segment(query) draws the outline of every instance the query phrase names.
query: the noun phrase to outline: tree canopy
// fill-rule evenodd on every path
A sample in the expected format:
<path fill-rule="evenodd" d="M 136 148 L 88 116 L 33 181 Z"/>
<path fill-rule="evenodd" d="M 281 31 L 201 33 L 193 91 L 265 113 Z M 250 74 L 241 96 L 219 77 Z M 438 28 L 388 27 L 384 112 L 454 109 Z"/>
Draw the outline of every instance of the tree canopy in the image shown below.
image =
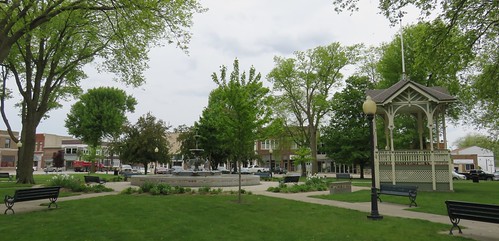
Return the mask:
<path fill-rule="evenodd" d="M 371 147 L 367 144 L 370 142 L 369 128 L 368 123 L 362 110 L 362 105 L 365 100 L 365 91 L 372 88 L 375 85 L 366 77 L 352 76 L 346 80 L 346 87 L 340 92 L 335 93 L 332 103 L 334 111 L 331 112 L 329 125 L 327 125 L 321 133 L 321 140 L 324 144 L 324 150 L 328 156 L 338 163 L 351 164 L 358 164 L 361 168 L 361 175 L 363 175 L 362 169 L 369 161 Z"/>
<path fill-rule="evenodd" d="M 123 127 L 127 121 L 126 113 L 135 109 L 136 101 L 132 96 L 128 96 L 123 90 L 111 87 L 101 87 L 90 89 L 87 93 L 82 95 L 79 101 L 73 105 L 65 121 L 65 125 L 68 129 L 68 133 L 80 139 L 85 143 L 95 148 L 100 145 L 104 138 L 112 139 L 113 136 L 118 136 L 121 132 Z"/>
<path fill-rule="evenodd" d="M 457 146 L 457 148 L 464 148 L 473 146 L 477 146 L 492 151 L 497 161 L 497 157 L 499 157 L 499 141 L 491 139 L 490 137 L 480 134 L 475 134 L 477 133 L 473 134 L 469 134 L 456 140 L 456 141 L 452 144 Z"/>
<path fill-rule="evenodd" d="M 148 113 L 138 119 L 135 125 L 127 125 L 124 129 L 123 135 L 119 141 L 118 147 L 120 159 L 124 162 L 132 164 L 139 163 L 143 165 L 147 175 L 148 169 L 148 164 L 156 162 L 161 163 L 167 163 L 170 161 L 169 148 L 169 143 L 167 137 L 167 132 L 170 127 L 162 120 L 157 120 L 152 114 Z"/>
<path fill-rule="evenodd" d="M 107 0 L 85 1 L 64 1 L 10 0 L 0 2 L 0 63 L 3 63 L 18 40 L 48 25 L 57 24 L 57 17 L 73 15 L 89 20 L 86 25 L 76 24 L 71 19 L 68 23 L 74 23 L 73 27 L 78 27 L 82 28 L 81 34 L 87 39 L 99 39 L 123 51 L 105 51 L 110 55 L 114 56 L 108 66 L 116 69 L 118 64 L 125 64 L 120 68 L 122 72 L 127 67 L 134 67 L 127 64 L 126 60 L 132 58 L 143 59 L 143 55 L 138 53 L 146 50 L 151 44 L 161 40 L 166 40 L 170 43 L 174 43 L 182 48 L 186 48 L 191 36 L 188 30 L 192 25 L 192 14 L 207 11 L 195 0 L 172 1 L 166 0 L 123 0 L 113 1 Z M 137 52 L 134 57 L 129 53 Z M 131 71 L 138 70 L 135 66 Z"/>
<path fill-rule="evenodd" d="M 332 92 L 332 88 L 339 85 L 340 81 L 343 76 L 341 70 L 346 66 L 353 63 L 357 60 L 357 50 L 359 46 L 342 47 L 339 43 L 333 43 L 327 46 L 321 46 L 304 51 L 299 51 L 295 52 L 295 58 L 274 57 L 275 66 L 266 78 L 273 84 L 274 93 L 276 100 L 275 104 L 277 111 L 276 112 L 285 122 L 286 128 L 297 128 L 301 134 L 295 138 L 301 142 L 298 146 L 309 146 L 312 154 L 312 172 L 316 174 L 318 170 L 317 161 L 317 135 L 319 127 L 325 115 L 332 110 L 330 93 Z"/>

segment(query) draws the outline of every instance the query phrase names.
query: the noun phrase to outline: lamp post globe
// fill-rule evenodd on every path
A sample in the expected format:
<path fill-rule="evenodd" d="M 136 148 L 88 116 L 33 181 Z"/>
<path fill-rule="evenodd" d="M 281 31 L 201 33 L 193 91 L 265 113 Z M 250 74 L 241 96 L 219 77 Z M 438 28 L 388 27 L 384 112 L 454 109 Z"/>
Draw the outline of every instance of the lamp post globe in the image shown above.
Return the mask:
<path fill-rule="evenodd" d="M 154 174 L 157 174 L 157 168 L 158 164 L 157 159 L 154 167 Z M 159 151 L 158 147 L 155 147 L 154 152 L 157 154 Z"/>
<path fill-rule="evenodd" d="M 363 103 L 363 111 L 367 116 L 369 124 L 370 134 L 370 151 L 371 173 L 372 178 L 371 183 L 371 213 L 367 217 L 373 220 L 379 220 L 383 218 L 383 216 L 379 215 L 377 198 L 376 179 L 376 175 L 374 161 L 374 152 L 375 148 L 374 141 L 374 129 L 373 122 L 374 116 L 376 112 L 377 107 L 375 103 L 369 95 Z"/>
<path fill-rule="evenodd" d="M 273 148 L 269 149 L 269 156 L 270 154 L 269 159 L 269 172 L 272 178 L 272 159 L 273 149 L 271 149 Z"/>

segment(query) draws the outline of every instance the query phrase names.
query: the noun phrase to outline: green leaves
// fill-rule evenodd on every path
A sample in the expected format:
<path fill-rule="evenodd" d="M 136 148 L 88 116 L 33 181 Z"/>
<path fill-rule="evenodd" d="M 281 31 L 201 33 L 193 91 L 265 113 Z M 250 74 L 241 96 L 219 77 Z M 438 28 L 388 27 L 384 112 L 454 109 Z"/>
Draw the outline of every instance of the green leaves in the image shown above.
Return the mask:
<path fill-rule="evenodd" d="M 208 107 L 203 112 L 203 116 L 200 121 L 200 130 L 210 128 L 219 132 L 216 139 L 223 143 L 226 151 L 236 160 L 246 160 L 254 155 L 253 151 L 254 141 L 258 139 L 259 134 L 259 130 L 269 122 L 271 112 L 268 105 L 270 96 L 268 96 L 269 90 L 264 86 L 260 80 L 261 76 L 252 66 L 247 77 L 246 72 L 240 73 L 238 60 L 236 59 L 233 65 L 233 70 L 230 74 L 229 79 L 226 79 L 227 75 L 227 68 L 223 65 L 220 70 L 220 77 L 215 73 L 212 74 L 212 79 L 219 86 L 210 95 Z"/>
<path fill-rule="evenodd" d="M 82 95 L 79 101 L 73 105 L 64 124 L 68 129 L 68 133 L 73 135 L 89 145 L 95 147 L 101 144 L 103 138 L 115 136 L 119 135 L 122 130 L 122 126 L 127 122 L 126 112 L 133 112 L 137 101 L 132 97 L 127 95 L 124 91 L 116 88 L 108 87 L 99 87 L 101 88 L 90 89 L 87 93 Z"/>
<path fill-rule="evenodd" d="M 284 119 L 286 128 L 298 128 L 299 136 L 295 137 L 295 142 L 305 145 L 309 145 L 312 152 L 313 161 L 313 173 L 317 172 L 316 152 L 317 148 L 317 131 L 322 121 L 324 116 L 332 110 L 331 93 L 334 87 L 338 86 L 342 77 L 341 71 L 344 67 L 357 61 L 357 46 L 343 47 L 338 43 L 333 43 L 327 46 L 321 46 L 301 52 L 299 51 L 295 52 L 295 58 L 290 58 L 274 57 L 275 66 L 273 70 L 267 75 L 267 79 L 273 84 L 275 96 L 274 107 L 279 118 Z"/>
<path fill-rule="evenodd" d="M 142 163 L 146 169 L 150 162 L 166 163 L 170 160 L 169 151 L 169 143 L 167 137 L 167 132 L 169 128 L 163 120 L 158 120 L 152 115 L 149 113 L 140 117 L 135 125 L 127 125 L 124 130 L 123 135 L 118 144 L 119 147 L 120 159 L 126 163 Z M 154 151 L 158 147 L 158 152 Z"/>

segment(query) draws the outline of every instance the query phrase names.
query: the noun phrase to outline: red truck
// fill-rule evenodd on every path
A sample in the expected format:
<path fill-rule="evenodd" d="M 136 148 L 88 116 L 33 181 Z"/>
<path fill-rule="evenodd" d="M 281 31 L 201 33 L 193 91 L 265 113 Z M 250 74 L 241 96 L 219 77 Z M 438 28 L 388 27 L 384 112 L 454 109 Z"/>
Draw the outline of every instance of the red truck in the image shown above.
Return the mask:
<path fill-rule="evenodd" d="M 92 163 L 91 162 L 83 161 L 74 161 L 73 163 L 73 167 L 75 172 L 85 172 L 89 171 Z M 102 170 L 104 167 L 104 165 L 100 163 L 94 162 L 94 167 L 95 165 L 96 170 Z"/>

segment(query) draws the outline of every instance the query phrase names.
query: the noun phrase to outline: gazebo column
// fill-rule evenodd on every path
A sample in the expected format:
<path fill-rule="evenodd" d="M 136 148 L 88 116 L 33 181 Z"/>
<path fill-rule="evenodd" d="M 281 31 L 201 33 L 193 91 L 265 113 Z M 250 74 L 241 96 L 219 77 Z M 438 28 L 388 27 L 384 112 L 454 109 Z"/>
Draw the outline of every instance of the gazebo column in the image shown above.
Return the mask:
<path fill-rule="evenodd" d="M 445 113 L 445 109 L 443 112 L 442 110 L 442 117 L 443 133 L 443 140 L 444 144 L 443 149 L 447 149 L 447 145 L 446 128 Z"/>
<path fill-rule="evenodd" d="M 388 118 L 389 118 L 389 123 L 388 127 L 390 135 L 390 139 L 389 137 L 390 143 L 390 158 L 391 162 L 392 178 L 392 184 L 395 185 L 396 183 L 396 175 L 395 170 L 396 172 L 395 164 L 395 160 L 394 143 L 393 132 L 395 127 L 394 122 L 394 115 L 390 114 Z"/>
<path fill-rule="evenodd" d="M 390 150 L 390 138 L 389 123 L 389 119 L 387 115 L 384 115 L 384 125 L 385 139 L 386 141 L 384 150 Z"/>
<path fill-rule="evenodd" d="M 424 145 L 423 138 L 423 131 L 424 133 L 423 126 L 423 122 L 422 113 L 418 111 L 417 116 L 418 131 L 419 137 L 419 144 L 420 150 L 423 150 Z"/>
<path fill-rule="evenodd" d="M 436 148 L 437 150 L 440 149 L 440 125 L 439 118 L 440 120 L 439 116 L 440 118 L 438 111 L 435 115 L 435 124 L 436 140 L 437 143 Z"/>
<path fill-rule="evenodd" d="M 431 167 L 432 173 L 431 171 L 432 181 L 432 188 L 435 192 L 436 188 L 436 171 L 435 166 L 434 147 L 433 139 L 434 123 L 433 117 L 432 115 L 433 111 L 429 110 L 429 106 L 426 114 L 427 114 L 427 126 L 429 130 L 430 150 Z"/>

